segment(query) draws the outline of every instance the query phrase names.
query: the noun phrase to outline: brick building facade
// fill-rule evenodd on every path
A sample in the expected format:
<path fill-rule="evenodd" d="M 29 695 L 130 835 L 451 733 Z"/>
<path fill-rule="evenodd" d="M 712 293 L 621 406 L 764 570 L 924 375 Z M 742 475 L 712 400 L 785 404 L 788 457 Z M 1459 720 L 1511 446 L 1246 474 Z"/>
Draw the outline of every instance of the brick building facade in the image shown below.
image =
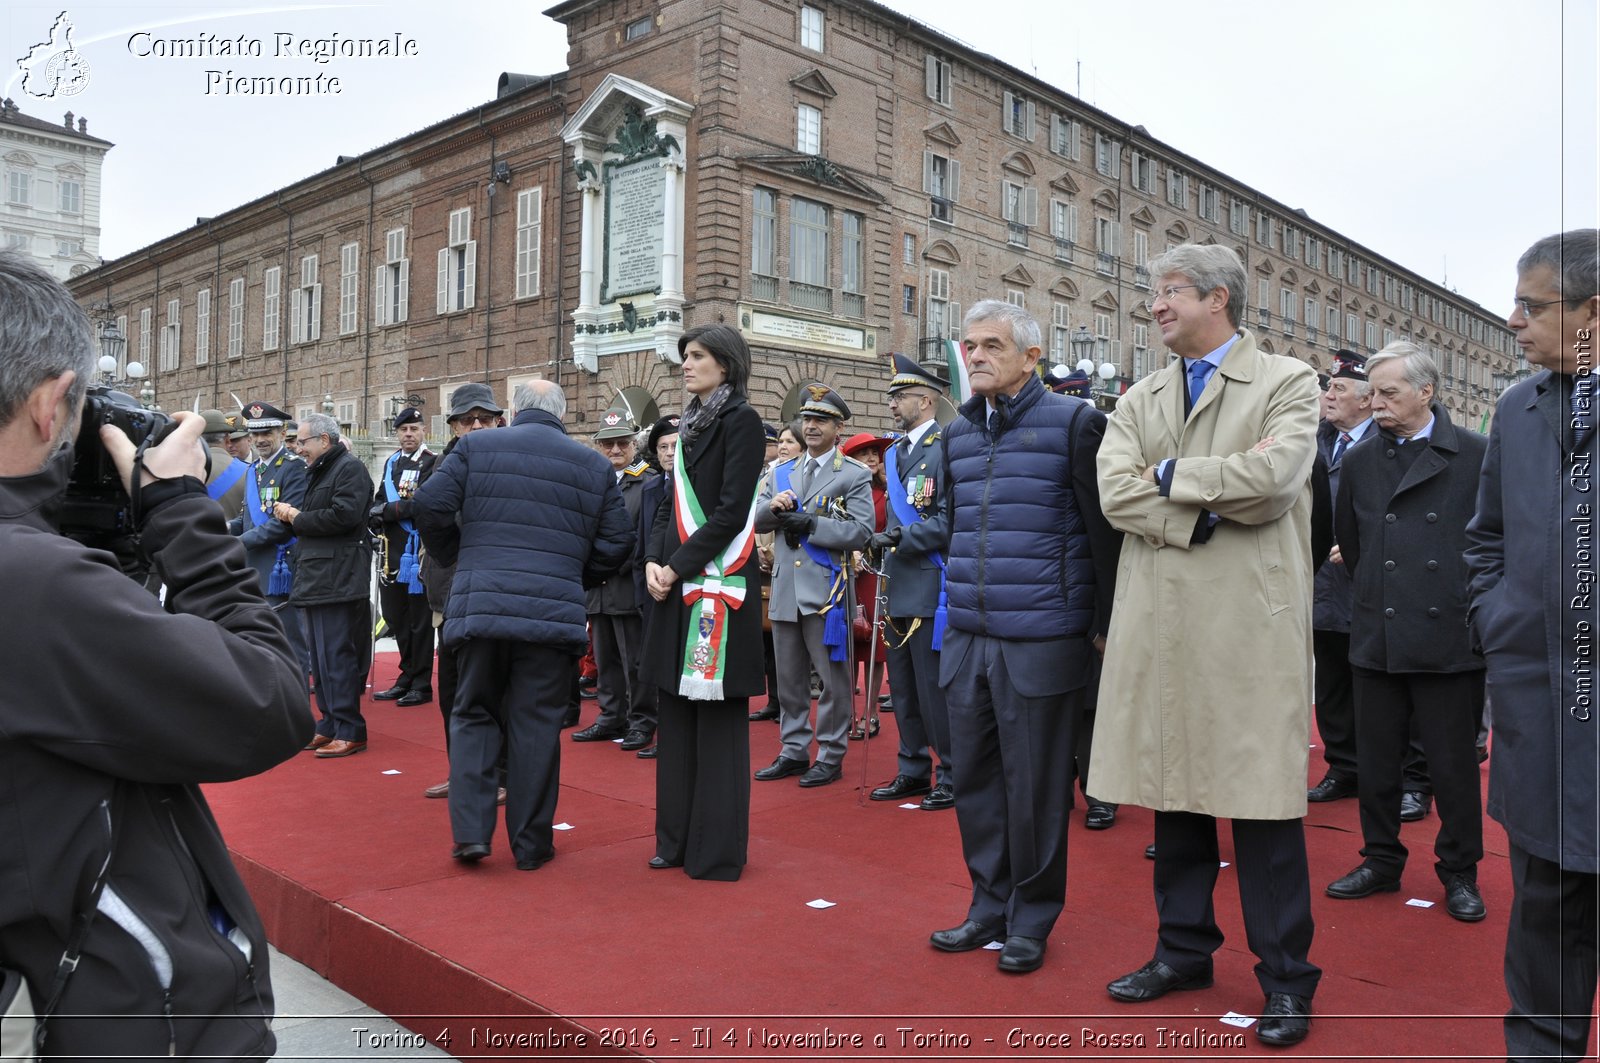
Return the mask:
<path fill-rule="evenodd" d="M 671 365 L 682 328 L 717 320 L 740 326 L 756 354 L 751 398 L 773 420 L 802 381 L 827 379 L 853 404 L 859 429 L 888 425 L 881 394 L 890 350 L 936 357 L 939 339 L 957 336 L 961 310 L 979 298 L 1010 298 L 1040 319 L 1048 362 L 1075 362 L 1074 337 L 1115 367 L 1114 392 L 1165 361 L 1143 301 L 1150 293 L 1142 263 L 1175 242 L 1211 241 L 1236 247 L 1251 277 L 1247 323 L 1270 352 L 1323 364 L 1330 349 L 1374 350 L 1393 338 L 1410 338 L 1440 358 L 1451 412 L 1474 427 L 1492 404 L 1494 375 L 1516 369 L 1511 337 L 1497 316 L 1070 95 L 868 0 L 570 0 L 547 13 L 568 27 L 568 70 L 549 77 L 502 76 L 496 98 L 75 279 L 74 292 L 127 336 L 127 355 L 153 367 L 158 401 L 173 409 L 262 395 L 302 414 L 326 406 L 357 433 L 381 434 L 402 401 L 437 417 L 460 382 L 486 380 L 505 396 L 516 382 L 543 375 L 567 388 L 572 430 L 587 431 L 620 389 L 672 411 L 682 399 Z M 624 205 L 662 201 L 665 214 L 637 229 L 617 228 Z M 627 262 L 618 232 L 642 233 L 658 266 Z"/>

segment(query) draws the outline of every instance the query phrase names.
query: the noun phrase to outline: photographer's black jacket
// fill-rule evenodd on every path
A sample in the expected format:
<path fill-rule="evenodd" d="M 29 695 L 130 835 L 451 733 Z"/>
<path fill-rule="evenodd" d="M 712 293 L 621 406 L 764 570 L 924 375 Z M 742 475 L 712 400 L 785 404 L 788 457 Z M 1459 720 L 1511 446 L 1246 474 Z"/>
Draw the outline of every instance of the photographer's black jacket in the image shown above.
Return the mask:
<path fill-rule="evenodd" d="M 48 1028 L 47 1053 L 95 1058 L 144 1054 L 262 1059 L 274 1051 L 267 946 L 260 922 L 197 785 L 257 774 L 293 756 L 313 731 L 305 689 L 279 620 L 261 597 L 237 539 L 227 534 L 220 511 L 196 479 L 160 486 L 170 496 L 144 518 L 144 543 L 167 587 L 166 607 L 119 571 L 112 557 L 56 534 L 49 517 L 63 495 L 72 458 L 65 450 L 39 475 L 0 479 L 0 585 L 31 618 L 10 623 L 0 644 L 0 818 L 0 964 L 21 970 L 42 1006 L 75 914 L 81 911 L 117 833 L 106 885 L 157 943 L 149 950 L 103 910 L 89 927 L 79 965 Z M 250 946 L 251 959 L 212 927 L 207 908 L 214 902 L 237 925 Z M 156 965 L 163 951 L 171 971 L 164 989 Z"/>

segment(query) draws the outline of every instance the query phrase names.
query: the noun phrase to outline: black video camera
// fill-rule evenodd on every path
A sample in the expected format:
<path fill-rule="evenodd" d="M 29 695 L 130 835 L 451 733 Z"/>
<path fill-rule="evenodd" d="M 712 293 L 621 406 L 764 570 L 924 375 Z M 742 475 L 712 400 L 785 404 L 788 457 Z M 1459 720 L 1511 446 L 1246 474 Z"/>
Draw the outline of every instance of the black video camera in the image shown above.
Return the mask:
<path fill-rule="evenodd" d="M 176 422 L 162 411 L 145 409 L 134 397 L 102 385 L 91 385 L 86 393 L 80 430 L 74 446 L 74 465 L 60 514 L 60 532 L 90 547 L 108 550 L 117 556 L 125 572 L 134 575 L 141 563 L 137 549 L 137 530 L 133 522 L 132 504 L 113 461 L 100 440 L 99 427 L 109 424 L 124 432 L 137 447 L 143 444 L 156 445 L 176 428 Z"/>

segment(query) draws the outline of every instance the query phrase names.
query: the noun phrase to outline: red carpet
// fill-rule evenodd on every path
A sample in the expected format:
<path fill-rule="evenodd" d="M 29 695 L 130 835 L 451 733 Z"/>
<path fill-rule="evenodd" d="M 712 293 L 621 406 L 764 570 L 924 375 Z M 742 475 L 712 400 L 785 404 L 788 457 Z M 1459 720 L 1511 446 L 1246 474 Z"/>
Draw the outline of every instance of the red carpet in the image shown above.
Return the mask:
<path fill-rule="evenodd" d="M 1068 905 L 1051 938 L 1045 969 L 1022 978 L 998 973 L 992 951 L 946 956 L 926 944 L 929 931 L 961 922 L 970 895 L 953 812 L 930 813 L 865 801 L 858 789 L 895 775 L 893 715 L 870 744 L 852 743 L 842 784 L 802 791 L 791 780 L 753 784 L 750 863 L 740 883 L 699 882 L 645 866 L 653 851 L 653 765 L 606 743 L 564 743 L 557 858 L 536 873 L 517 872 L 500 834 L 492 857 L 472 869 L 452 862 L 446 803 L 420 794 L 447 775 L 438 707 L 365 703 L 371 748 L 346 760 L 318 761 L 308 753 L 262 777 L 207 790 L 277 946 L 420 1034 L 450 1033 L 449 1052 L 464 1057 L 637 1055 L 652 1058 L 1141 1058 L 1496 1059 L 1505 998 L 1499 969 L 1511 896 L 1503 833 L 1490 822 L 1480 882 L 1490 916 L 1474 926 L 1449 919 L 1431 864 L 1436 815 L 1403 830 L 1413 855 L 1402 892 L 1343 903 L 1322 896 L 1322 886 L 1359 863 L 1355 801 L 1313 806 L 1307 822 L 1317 932 L 1311 958 L 1324 968 L 1311 1038 L 1293 1050 L 1270 1052 L 1220 1016 L 1261 1006 L 1228 868 L 1221 871 L 1217 917 L 1229 939 L 1216 959 L 1216 986 L 1140 1007 L 1112 1002 L 1103 985 L 1150 958 L 1154 941 L 1149 811 L 1127 807 L 1109 832 L 1085 832 L 1077 810 L 1070 836 Z M 766 764 L 779 748 L 775 724 L 751 724 L 752 765 Z M 396 665 L 391 655 L 377 666 L 377 689 L 389 686 Z"/>

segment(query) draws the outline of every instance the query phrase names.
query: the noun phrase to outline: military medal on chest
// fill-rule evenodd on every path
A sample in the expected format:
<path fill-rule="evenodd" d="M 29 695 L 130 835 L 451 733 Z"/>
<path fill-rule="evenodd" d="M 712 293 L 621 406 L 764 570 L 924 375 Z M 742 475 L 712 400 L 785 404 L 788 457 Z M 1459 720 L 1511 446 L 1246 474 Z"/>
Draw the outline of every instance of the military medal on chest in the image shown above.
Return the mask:
<path fill-rule="evenodd" d="M 417 487 L 421 469 L 414 468 L 401 468 L 395 490 L 401 499 L 407 499 L 411 498 Z"/>

